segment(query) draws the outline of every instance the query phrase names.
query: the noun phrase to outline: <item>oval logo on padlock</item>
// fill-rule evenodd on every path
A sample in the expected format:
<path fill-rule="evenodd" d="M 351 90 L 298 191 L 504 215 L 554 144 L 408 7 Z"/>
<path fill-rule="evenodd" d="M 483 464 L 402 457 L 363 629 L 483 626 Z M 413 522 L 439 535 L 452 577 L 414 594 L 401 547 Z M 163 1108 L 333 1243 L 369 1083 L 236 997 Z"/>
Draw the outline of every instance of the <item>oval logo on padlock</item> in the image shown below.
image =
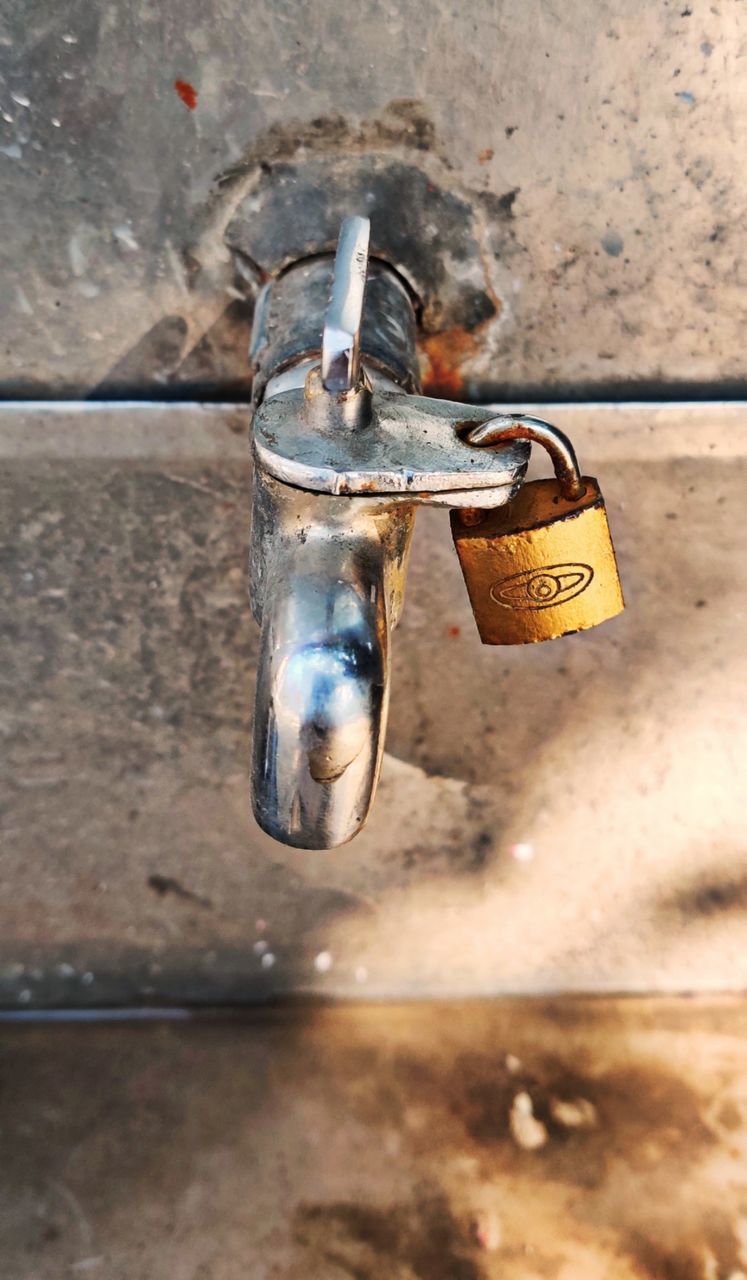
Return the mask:
<path fill-rule="evenodd" d="M 564 604 L 582 593 L 590 584 L 594 575 L 591 566 L 580 563 L 565 563 L 534 568 L 500 580 L 491 587 L 490 596 L 495 603 L 510 609 L 537 610 Z"/>

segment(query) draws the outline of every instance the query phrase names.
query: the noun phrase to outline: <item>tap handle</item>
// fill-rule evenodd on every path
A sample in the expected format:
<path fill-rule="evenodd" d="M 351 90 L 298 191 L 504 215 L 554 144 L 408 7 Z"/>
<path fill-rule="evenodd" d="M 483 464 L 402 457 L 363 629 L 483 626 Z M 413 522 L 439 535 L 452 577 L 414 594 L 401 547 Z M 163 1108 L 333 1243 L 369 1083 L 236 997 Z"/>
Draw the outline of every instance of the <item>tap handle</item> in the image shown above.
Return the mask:
<path fill-rule="evenodd" d="M 367 272 L 370 231 L 370 219 L 360 216 L 350 216 L 343 221 L 337 247 L 330 301 L 325 315 L 322 342 L 321 377 L 325 390 L 333 394 L 349 392 L 358 386 L 360 375 L 360 337 Z"/>

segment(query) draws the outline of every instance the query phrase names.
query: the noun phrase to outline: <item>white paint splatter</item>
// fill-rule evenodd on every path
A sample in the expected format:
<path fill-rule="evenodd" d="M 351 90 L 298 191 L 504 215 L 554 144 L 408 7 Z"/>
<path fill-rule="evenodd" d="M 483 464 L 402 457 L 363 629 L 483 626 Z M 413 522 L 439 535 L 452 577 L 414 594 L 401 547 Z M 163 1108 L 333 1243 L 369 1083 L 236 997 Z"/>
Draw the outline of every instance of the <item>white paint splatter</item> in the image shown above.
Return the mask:
<path fill-rule="evenodd" d="M 89 986 L 93 984 L 94 980 L 94 975 L 92 971 L 87 971 L 82 974 L 81 980 L 84 985 Z"/>
<path fill-rule="evenodd" d="M 18 308 L 22 313 L 28 316 L 33 315 L 33 308 L 27 296 L 20 285 L 16 285 L 15 290 Z"/>
<path fill-rule="evenodd" d="M 567 1099 L 552 1099 L 550 1105 L 550 1111 L 554 1119 L 560 1124 L 568 1128 L 593 1128 L 597 1122 L 597 1112 L 595 1106 L 590 1100 L 584 1098 Z"/>
<path fill-rule="evenodd" d="M 253 945 L 253 950 L 255 955 L 260 956 L 264 955 L 268 950 L 268 945 L 266 941 L 262 940 L 257 940 Z"/>
<path fill-rule="evenodd" d="M 56 128 L 61 128 L 61 121 L 58 117 L 52 116 L 50 119 L 52 126 Z"/>
<path fill-rule="evenodd" d="M 326 973 L 331 969 L 333 962 L 332 954 L 328 951 L 322 951 L 315 957 L 314 964 L 315 969 L 320 973 Z"/>
<path fill-rule="evenodd" d="M 274 966 L 276 958 L 272 952 L 267 952 L 261 956 L 261 969 L 268 970 Z"/>
<path fill-rule="evenodd" d="M 138 251 L 140 247 L 132 232 L 131 228 L 125 224 L 112 228 L 112 233 L 115 240 L 126 249 L 134 252 Z"/>
<path fill-rule="evenodd" d="M 68 254 L 72 272 L 74 276 L 79 277 L 83 275 L 87 264 L 87 256 L 80 238 L 77 234 L 71 236 L 68 245 Z"/>
<path fill-rule="evenodd" d="M 534 854 L 534 845 L 528 842 L 517 842 L 510 846 L 510 855 L 516 861 L 523 863 L 527 863 L 533 860 Z"/>
<path fill-rule="evenodd" d="M 11 92 L 10 97 L 16 104 L 25 108 L 30 108 L 30 100 L 26 94 L 19 92 Z"/>
<path fill-rule="evenodd" d="M 526 1150 L 537 1150 L 544 1146 L 549 1138 L 545 1125 L 534 1116 L 531 1096 L 525 1090 L 516 1095 L 513 1101 L 509 1117 L 509 1125 L 512 1136 L 517 1145 Z"/>
<path fill-rule="evenodd" d="M 63 42 L 69 45 L 74 45 L 78 43 L 78 37 L 71 33 L 63 33 L 62 38 Z"/>

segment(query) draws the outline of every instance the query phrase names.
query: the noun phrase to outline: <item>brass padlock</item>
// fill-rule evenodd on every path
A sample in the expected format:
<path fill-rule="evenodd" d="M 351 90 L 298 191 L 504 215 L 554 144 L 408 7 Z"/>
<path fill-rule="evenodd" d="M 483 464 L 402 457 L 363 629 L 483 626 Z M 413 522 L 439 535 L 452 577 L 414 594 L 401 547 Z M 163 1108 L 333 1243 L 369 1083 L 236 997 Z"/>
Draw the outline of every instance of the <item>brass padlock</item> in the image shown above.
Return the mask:
<path fill-rule="evenodd" d="M 573 447 L 563 433 L 539 419 L 520 415 L 506 415 L 483 423 L 464 437 L 469 444 L 487 446 L 518 438 L 540 442 L 552 456 L 557 478 L 526 482 L 508 505 L 494 510 L 456 510 L 451 513 L 452 533 L 482 643 L 506 645 L 539 642 L 587 629 L 613 617 L 623 610 L 624 602 L 604 502 L 596 480 L 580 474 Z"/>

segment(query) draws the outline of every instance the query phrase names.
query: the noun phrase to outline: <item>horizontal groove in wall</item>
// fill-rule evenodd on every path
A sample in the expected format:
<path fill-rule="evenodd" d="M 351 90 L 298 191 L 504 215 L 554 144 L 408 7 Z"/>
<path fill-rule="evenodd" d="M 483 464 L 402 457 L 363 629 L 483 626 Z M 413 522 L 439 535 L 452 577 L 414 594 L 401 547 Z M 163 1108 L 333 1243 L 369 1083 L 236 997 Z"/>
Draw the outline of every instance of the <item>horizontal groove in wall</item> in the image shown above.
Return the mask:
<path fill-rule="evenodd" d="M 251 410 L 249 405 L 151 401 L 125 402 L 19 401 L 0 403 L 0 457 L 6 459 L 108 459 L 137 460 L 179 458 L 201 461 L 245 461 L 249 455 L 248 434 Z M 604 402 L 528 404 L 495 403 L 496 411 L 536 412 L 571 433 L 580 452 L 602 462 L 617 459 L 732 458 L 747 454 L 747 400 L 740 401 Z"/>

